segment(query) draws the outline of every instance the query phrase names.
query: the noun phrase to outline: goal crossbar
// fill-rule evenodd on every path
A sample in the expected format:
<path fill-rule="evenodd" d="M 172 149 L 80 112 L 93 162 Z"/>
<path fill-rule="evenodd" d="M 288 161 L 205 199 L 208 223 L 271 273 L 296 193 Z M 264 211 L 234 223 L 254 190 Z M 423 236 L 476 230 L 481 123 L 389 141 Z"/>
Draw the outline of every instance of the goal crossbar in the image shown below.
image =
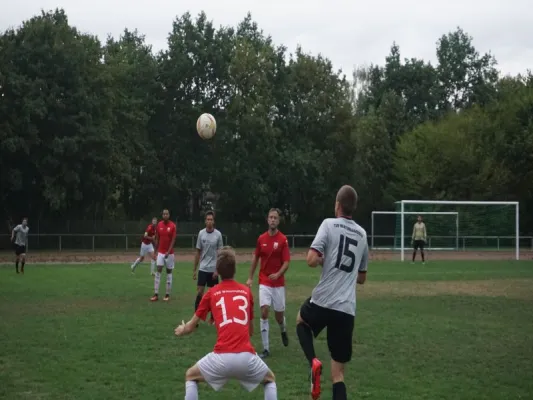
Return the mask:
<path fill-rule="evenodd" d="M 371 216 L 371 249 L 384 250 L 394 250 L 395 248 L 384 247 L 380 247 L 376 248 L 374 245 L 374 239 L 375 235 L 374 228 L 374 215 L 436 215 L 454 215 L 456 222 L 456 247 L 428 248 L 428 250 L 457 250 L 459 245 L 458 241 L 459 239 L 458 235 L 459 225 L 459 212 L 455 211 L 428 211 L 416 212 L 404 211 L 403 213 L 400 211 L 372 211 Z M 401 242 L 403 247 L 403 232 L 402 234 L 402 240 Z M 403 225 L 403 216 L 402 217 L 402 227 Z"/>
<path fill-rule="evenodd" d="M 402 200 L 396 202 L 396 204 L 400 203 L 400 213 L 402 214 L 401 223 L 401 231 L 404 232 L 405 224 L 403 214 L 406 214 L 405 209 L 405 204 L 432 205 L 488 205 L 515 206 L 515 259 L 520 260 L 519 229 L 519 202 L 515 201 L 463 201 L 441 200 Z M 404 237 L 402 234 L 401 241 L 401 261 L 405 261 L 405 253 L 404 255 L 405 247 Z"/>

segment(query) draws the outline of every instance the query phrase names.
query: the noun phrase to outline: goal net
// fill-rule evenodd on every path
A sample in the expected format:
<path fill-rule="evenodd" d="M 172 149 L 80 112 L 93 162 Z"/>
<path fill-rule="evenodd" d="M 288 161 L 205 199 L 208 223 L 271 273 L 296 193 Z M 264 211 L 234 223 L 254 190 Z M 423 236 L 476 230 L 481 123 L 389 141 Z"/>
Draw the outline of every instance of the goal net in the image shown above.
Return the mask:
<path fill-rule="evenodd" d="M 428 242 L 426 245 L 426 250 L 458 250 L 459 246 L 459 212 L 455 211 L 420 211 L 418 212 L 408 211 L 403 212 L 404 225 L 411 228 L 411 230 L 419 215 L 422 216 L 428 230 Z M 401 250 L 401 242 L 398 227 L 401 224 L 400 219 L 402 215 L 401 211 L 373 211 L 371 219 L 371 230 L 372 234 L 370 238 L 371 248 L 375 250 Z M 409 246 L 411 239 L 411 234 L 406 227 L 406 246 Z M 429 232 L 429 226 L 433 228 Z"/>
<path fill-rule="evenodd" d="M 402 262 L 405 257 L 405 248 L 410 249 L 413 224 L 412 213 L 419 214 L 424 218 L 426 224 L 429 248 L 451 249 L 464 252 L 471 251 L 480 252 L 499 252 L 507 255 L 511 258 L 519 259 L 520 248 L 519 227 L 519 202 L 450 201 L 403 200 L 396 203 L 395 238 L 395 247 L 400 249 Z M 438 213 L 449 212 L 457 213 L 457 220 L 450 216 L 439 215 Z M 457 225 L 454 227 L 455 220 Z"/>

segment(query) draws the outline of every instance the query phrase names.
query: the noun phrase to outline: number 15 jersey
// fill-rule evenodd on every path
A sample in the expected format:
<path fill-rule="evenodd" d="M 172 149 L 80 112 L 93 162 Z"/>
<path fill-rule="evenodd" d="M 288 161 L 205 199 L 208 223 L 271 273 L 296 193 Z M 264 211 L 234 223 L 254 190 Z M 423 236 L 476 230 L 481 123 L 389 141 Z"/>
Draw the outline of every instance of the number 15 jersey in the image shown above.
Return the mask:
<path fill-rule="evenodd" d="M 204 295 L 195 314 L 204 321 L 210 311 L 214 319 L 217 332 L 217 341 L 213 350 L 214 353 L 237 353 L 248 352 L 254 354 L 256 353 L 250 341 L 250 336 L 249 325 L 253 318 L 253 310 L 254 306 L 253 295 L 248 287 L 233 280 L 224 280 L 212 288 Z"/>
<path fill-rule="evenodd" d="M 368 245 L 366 231 L 351 219 L 343 217 L 324 219 L 311 245 L 311 249 L 323 256 L 323 266 L 319 283 L 312 292 L 311 301 L 322 307 L 346 313 L 355 316 L 356 306 L 356 286 L 358 271 L 366 273 L 368 265 Z"/>

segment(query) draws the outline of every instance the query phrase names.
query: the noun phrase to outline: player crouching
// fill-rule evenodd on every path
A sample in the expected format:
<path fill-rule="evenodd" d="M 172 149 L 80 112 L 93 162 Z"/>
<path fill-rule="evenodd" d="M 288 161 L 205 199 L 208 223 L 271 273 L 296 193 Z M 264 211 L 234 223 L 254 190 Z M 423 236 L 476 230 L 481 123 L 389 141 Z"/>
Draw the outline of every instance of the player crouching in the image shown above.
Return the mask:
<path fill-rule="evenodd" d="M 253 333 L 253 296 L 248 286 L 235 282 L 236 265 L 235 252 L 230 246 L 222 247 L 217 256 L 216 270 L 222 281 L 216 286 L 208 290 L 202 299 L 198 308 L 190 321 L 185 324 L 184 322 L 175 329 L 175 336 L 182 336 L 192 333 L 196 328 L 200 320 L 205 320 L 209 312 L 213 315 L 217 332 L 217 340 L 212 352 L 205 356 L 186 372 L 186 389 L 185 400 L 198 400 L 198 382 L 206 382 L 216 391 L 220 390 L 229 379 L 236 379 L 249 392 L 253 391 L 260 383 L 264 384 L 265 400 L 277 400 L 277 390 L 274 374 L 256 353 L 250 341 L 250 337 Z"/>

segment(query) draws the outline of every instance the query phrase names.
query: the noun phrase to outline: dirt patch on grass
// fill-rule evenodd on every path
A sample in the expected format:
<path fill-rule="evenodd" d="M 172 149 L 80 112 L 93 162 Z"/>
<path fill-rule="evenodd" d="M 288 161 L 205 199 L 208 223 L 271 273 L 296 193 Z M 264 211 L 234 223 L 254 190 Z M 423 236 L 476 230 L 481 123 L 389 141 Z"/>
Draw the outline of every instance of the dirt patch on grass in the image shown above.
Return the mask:
<path fill-rule="evenodd" d="M 361 298 L 392 297 L 407 297 L 411 296 L 420 297 L 447 295 L 502 297 L 527 300 L 533 300 L 533 279 L 508 279 L 504 280 L 483 280 L 461 281 L 432 281 L 434 282 L 423 281 L 367 282 L 364 286 L 358 286 L 357 296 Z"/>
<path fill-rule="evenodd" d="M 138 255 L 137 250 L 127 252 L 121 251 L 56 251 L 28 252 L 28 262 L 33 263 L 78 263 L 82 264 L 95 263 L 132 263 Z M 506 251 L 467 251 L 463 252 L 445 251 L 426 252 L 428 260 L 514 260 L 514 252 Z M 371 251 L 371 259 L 378 261 L 400 261 L 400 253 L 397 251 Z M 194 258 L 194 250 L 190 249 L 176 249 L 176 262 L 192 262 Z M 242 249 L 236 249 L 238 262 L 251 262 L 253 249 L 244 248 Z M 307 249 L 303 248 L 301 249 L 292 249 L 291 254 L 292 260 L 306 260 Z M 14 260 L 14 255 L 10 252 L 0 252 L 0 264 L 12 263 Z M 521 251 L 521 259 L 533 259 L 533 252 L 529 251 Z"/>

